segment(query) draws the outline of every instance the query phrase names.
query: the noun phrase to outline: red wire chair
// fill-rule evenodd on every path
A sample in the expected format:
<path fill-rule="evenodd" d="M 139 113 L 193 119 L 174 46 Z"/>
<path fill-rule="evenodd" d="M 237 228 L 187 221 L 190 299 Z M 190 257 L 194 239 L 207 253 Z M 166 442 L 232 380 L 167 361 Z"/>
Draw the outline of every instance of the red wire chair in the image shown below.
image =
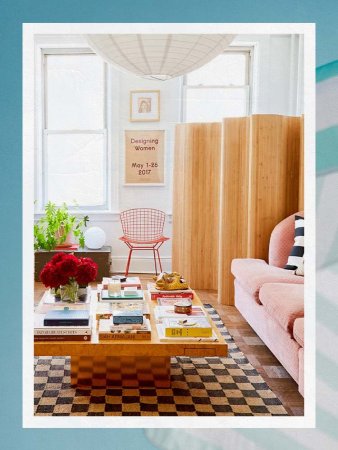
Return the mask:
<path fill-rule="evenodd" d="M 119 239 L 127 245 L 130 250 L 125 272 L 125 276 L 128 276 L 132 252 L 135 250 L 152 250 L 154 258 L 155 268 L 156 276 L 157 274 L 157 267 L 156 254 L 159 264 L 160 272 L 162 272 L 162 266 L 159 253 L 159 249 L 165 241 L 171 239 L 162 235 L 165 221 L 165 212 L 151 208 L 135 208 L 120 212 L 120 219 L 124 235 Z"/>

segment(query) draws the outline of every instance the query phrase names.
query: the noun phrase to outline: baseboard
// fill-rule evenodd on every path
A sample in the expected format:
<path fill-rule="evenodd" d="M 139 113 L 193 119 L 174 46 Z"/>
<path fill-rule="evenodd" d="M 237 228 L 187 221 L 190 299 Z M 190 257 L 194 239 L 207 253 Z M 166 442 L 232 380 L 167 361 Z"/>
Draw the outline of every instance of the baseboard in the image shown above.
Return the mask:
<path fill-rule="evenodd" d="M 155 274 L 155 269 L 154 260 L 152 256 L 142 257 L 137 257 L 136 255 L 132 257 L 129 272 L 132 273 L 146 273 Z M 127 261 L 127 257 L 123 256 L 112 256 L 112 260 L 111 271 L 114 273 L 124 273 L 126 267 Z M 171 272 L 171 257 L 161 257 L 162 267 L 163 271 Z M 157 267 L 159 273 L 159 267 Z"/>

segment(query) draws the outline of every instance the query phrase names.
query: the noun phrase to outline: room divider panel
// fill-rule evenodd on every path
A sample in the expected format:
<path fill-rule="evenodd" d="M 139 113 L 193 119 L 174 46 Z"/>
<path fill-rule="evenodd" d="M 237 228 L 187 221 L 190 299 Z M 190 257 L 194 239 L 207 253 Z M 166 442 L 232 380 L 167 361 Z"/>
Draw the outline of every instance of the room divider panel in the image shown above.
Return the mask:
<path fill-rule="evenodd" d="M 184 275 L 194 289 L 217 289 L 218 251 L 220 172 L 221 140 L 221 123 L 205 123 L 203 124 L 181 124 L 176 126 L 175 147 L 175 154 L 173 178 L 173 226 L 172 269 Z"/>
<path fill-rule="evenodd" d="M 272 115 L 254 115 L 244 118 L 223 120 L 223 137 L 222 180 L 220 187 L 221 205 L 219 265 L 218 290 L 220 303 L 230 305 L 234 304 L 234 286 L 231 271 L 231 261 L 235 258 L 257 258 L 267 260 L 270 235 L 273 229 L 282 219 L 299 210 L 300 134 L 300 117 Z"/>
<path fill-rule="evenodd" d="M 246 257 L 267 259 L 269 238 L 273 227 L 287 216 L 301 209 L 303 201 L 301 118 L 275 115 L 254 115 L 247 117 L 223 119 L 222 124 L 179 124 L 176 129 L 174 174 L 173 229 L 173 269 L 183 274 L 194 289 L 218 289 L 220 303 L 233 305 L 233 279 L 230 269 L 232 259 Z"/>

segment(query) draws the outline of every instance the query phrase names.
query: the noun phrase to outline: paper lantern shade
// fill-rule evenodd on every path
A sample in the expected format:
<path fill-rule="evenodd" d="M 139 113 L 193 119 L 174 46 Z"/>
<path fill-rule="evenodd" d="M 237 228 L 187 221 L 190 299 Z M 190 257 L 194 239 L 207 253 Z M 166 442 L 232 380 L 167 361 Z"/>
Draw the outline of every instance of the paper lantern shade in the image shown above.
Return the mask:
<path fill-rule="evenodd" d="M 104 231 L 101 228 L 97 227 L 89 227 L 84 234 L 85 242 L 86 247 L 89 249 L 98 249 L 102 248 L 105 243 L 106 236 Z"/>
<path fill-rule="evenodd" d="M 92 49 L 106 61 L 121 70 L 133 73 L 145 78 L 163 81 L 183 75 L 199 68 L 223 52 L 229 45 L 235 36 L 218 34 L 129 34 L 125 35 L 117 34 L 93 34 L 86 37 Z"/>

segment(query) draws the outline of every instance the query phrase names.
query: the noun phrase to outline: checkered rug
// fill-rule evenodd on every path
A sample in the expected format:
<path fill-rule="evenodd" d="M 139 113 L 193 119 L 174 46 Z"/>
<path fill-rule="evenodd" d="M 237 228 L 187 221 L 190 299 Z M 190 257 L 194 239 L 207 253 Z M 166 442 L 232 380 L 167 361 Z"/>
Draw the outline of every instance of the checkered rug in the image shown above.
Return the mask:
<path fill-rule="evenodd" d="M 108 415 L 127 416 L 216 416 L 220 415 L 239 416 L 272 416 L 287 415 L 286 411 L 279 400 L 239 349 L 228 332 L 217 312 L 211 305 L 207 304 L 206 309 L 224 337 L 228 345 L 229 357 L 225 358 L 211 357 L 201 358 L 176 357 L 171 359 L 171 379 L 172 385 L 170 389 L 152 388 L 120 388 L 111 387 L 104 389 L 75 389 L 70 386 L 70 357 L 43 357 L 35 358 L 34 399 L 34 413 L 39 416 L 67 416 L 71 415 L 100 416 Z"/>

